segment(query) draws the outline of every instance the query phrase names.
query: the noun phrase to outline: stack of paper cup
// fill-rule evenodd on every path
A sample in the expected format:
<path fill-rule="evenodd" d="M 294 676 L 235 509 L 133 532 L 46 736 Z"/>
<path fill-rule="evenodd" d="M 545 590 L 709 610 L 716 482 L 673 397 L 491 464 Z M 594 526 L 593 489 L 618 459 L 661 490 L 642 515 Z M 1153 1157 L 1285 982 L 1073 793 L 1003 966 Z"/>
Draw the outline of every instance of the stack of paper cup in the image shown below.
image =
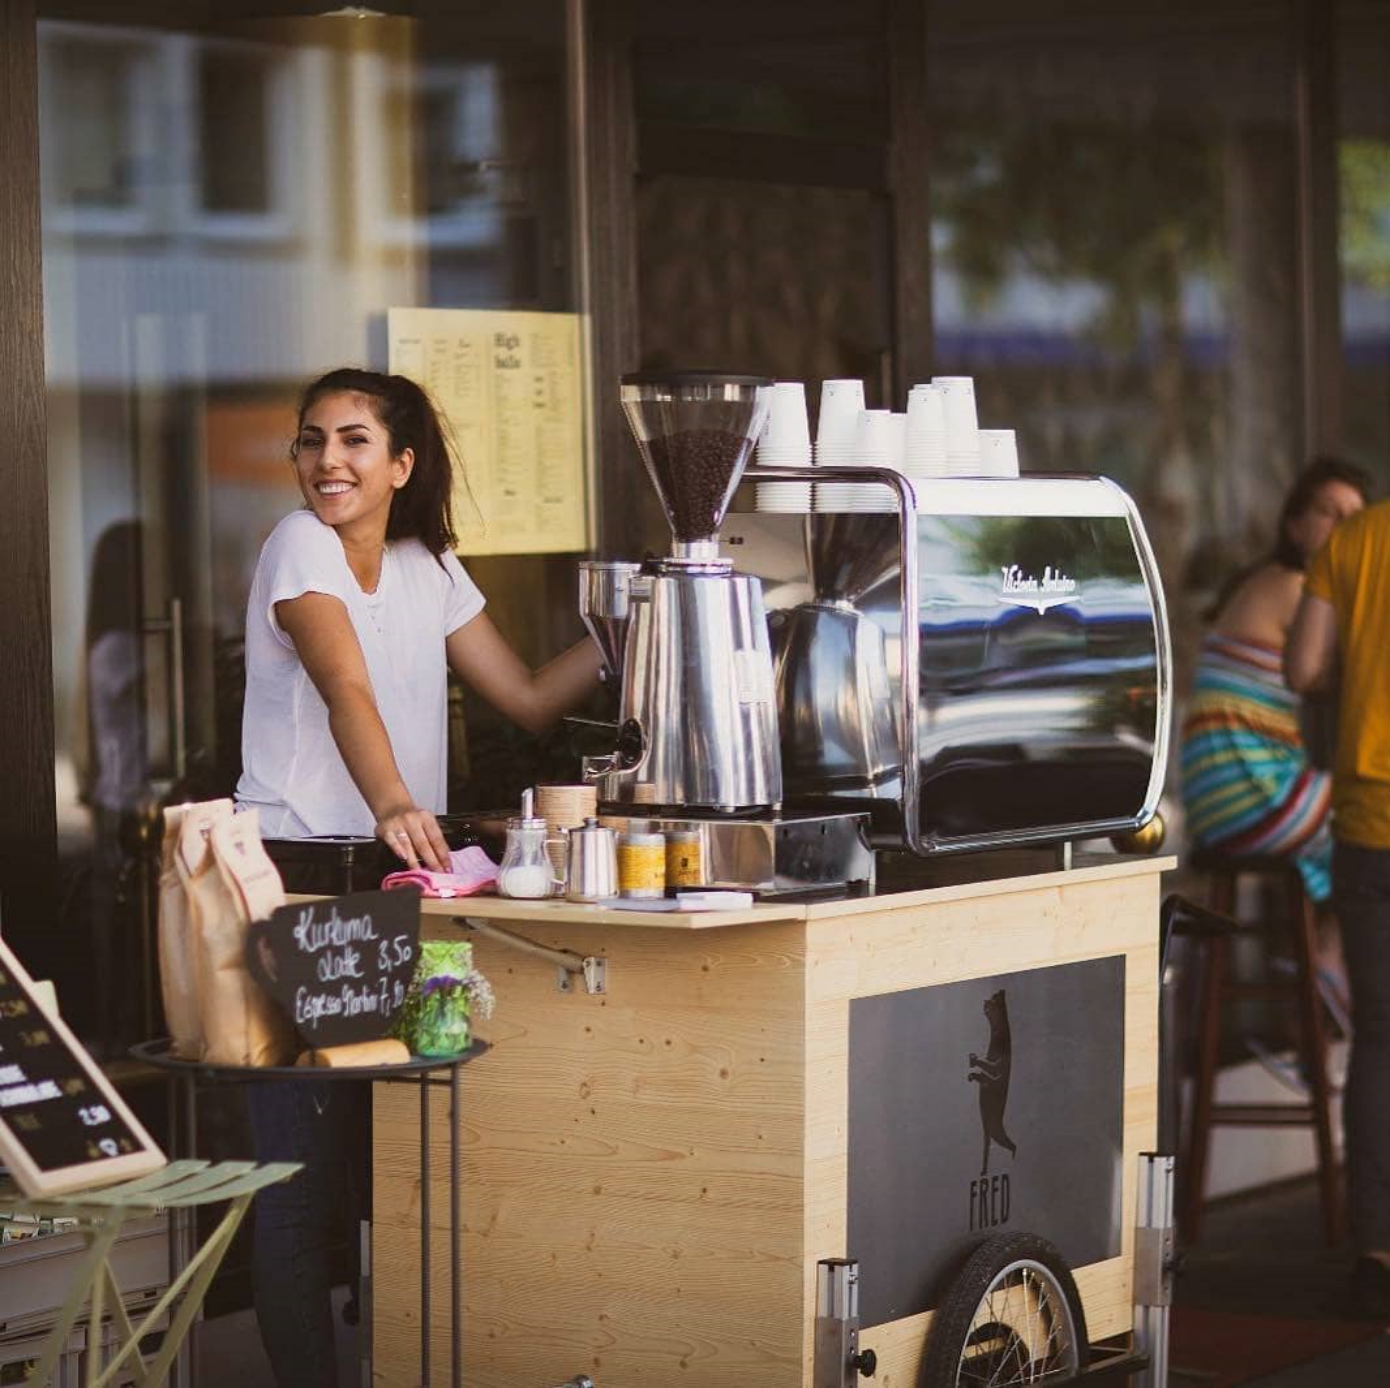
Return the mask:
<path fill-rule="evenodd" d="M 594 784 L 548 784 L 537 786 L 535 793 L 535 814 L 546 820 L 549 856 L 557 876 L 563 877 L 566 871 L 564 831 L 582 826 L 586 818 L 597 816 L 597 790 Z"/>
<path fill-rule="evenodd" d="M 835 466 L 851 465 L 854 461 L 854 448 L 860 415 L 864 409 L 864 388 L 861 380 L 835 379 L 823 381 L 815 447 L 815 462 L 820 465 Z"/>
<path fill-rule="evenodd" d="M 991 429 L 978 431 L 980 453 L 976 476 L 995 478 L 1016 478 L 1020 475 L 1015 431 L 1011 429 Z"/>
<path fill-rule="evenodd" d="M 896 466 L 895 460 L 901 456 L 904 419 L 888 410 L 876 409 L 859 411 L 849 456 L 841 461 L 840 466 L 887 468 Z M 895 498 L 888 488 L 876 483 L 817 482 L 816 510 L 840 512 L 889 511 L 895 509 Z"/>
<path fill-rule="evenodd" d="M 860 413 L 856 435 L 853 462 L 856 466 L 889 467 L 892 448 L 892 411 L 881 409 L 866 410 Z"/>
<path fill-rule="evenodd" d="M 833 379 L 823 381 L 815 447 L 816 466 L 847 467 L 856 464 L 861 417 L 864 413 L 864 388 L 862 380 Z M 814 507 L 818 510 L 838 511 L 847 493 L 847 484 L 816 481 Z"/>
<path fill-rule="evenodd" d="M 757 446 L 757 462 L 762 466 L 785 468 L 812 466 L 812 453 L 804 385 L 800 382 L 776 382 L 771 389 L 771 404 L 766 424 Z M 756 509 L 761 512 L 781 512 L 804 513 L 810 509 L 811 485 L 809 479 L 805 482 L 758 482 L 756 489 Z"/>
<path fill-rule="evenodd" d="M 941 387 L 944 403 L 946 467 L 949 475 L 964 476 L 976 475 L 979 462 L 979 432 L 973 378 L 958 376 L 933 377 L 932 384 Z"/>
<path fill-rule="evenodd" d="M 940 386 L 929 383 L 913 385 L 908 397 L 906 417 L 906 434 L 903 472 L 910 477 L 935 477 L 947 475 L 946 444 L 945 394 Z"/>
<path fill-rule="evenodd" d="M 905 412 L 894 412 L 890 415 L 888 437 L 888 466 L 901 473 L 905 471 L 906 445 L 906 431 L 907 417 Z"/>

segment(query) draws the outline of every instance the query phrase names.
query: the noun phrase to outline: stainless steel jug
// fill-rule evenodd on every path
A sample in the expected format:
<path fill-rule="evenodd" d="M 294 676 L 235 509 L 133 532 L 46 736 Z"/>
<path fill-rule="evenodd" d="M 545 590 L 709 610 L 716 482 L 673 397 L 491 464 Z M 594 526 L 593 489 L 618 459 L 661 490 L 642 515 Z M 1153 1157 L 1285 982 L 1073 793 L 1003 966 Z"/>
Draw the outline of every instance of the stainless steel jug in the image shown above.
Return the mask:
<path fill-rule="evenodd" d="M 583 825 L 568 831 L 566 898 L 572 901 L 591 902 L 618 895 L 617 874 L 616 831 L 601 825 L 596 817 L 585 818 Z"/>

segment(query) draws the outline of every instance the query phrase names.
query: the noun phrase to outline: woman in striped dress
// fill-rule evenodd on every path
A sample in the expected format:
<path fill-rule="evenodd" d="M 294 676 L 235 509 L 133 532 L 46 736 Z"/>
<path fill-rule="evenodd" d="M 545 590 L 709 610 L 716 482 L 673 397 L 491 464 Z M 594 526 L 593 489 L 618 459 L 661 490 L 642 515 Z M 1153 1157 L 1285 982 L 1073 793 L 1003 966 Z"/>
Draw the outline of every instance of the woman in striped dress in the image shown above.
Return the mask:
<path fill-rule="evenodd" d="M 1298 868 L 1310 898 L 1320 904 L 1330 897 L 1330 776 L 1310 765 L 1299 734 L 1299 699 L 1284 684 L 1281 667 L 1283 647 L 1301 596 L 1305 565 L 1340 521 L 1365 507 L 1370 479 L 1361 469 L 1336 459 L 1319 459 L 1299 476 L 1283 505 L 1276 544 L 1270 556 L 1236 578 L 1217 604 L 1211 630 L 1203 642 L 1182 734 L 1181 771 L 1187 834 L 1197 844 L 1239 854 L 1289 854 Z"/>

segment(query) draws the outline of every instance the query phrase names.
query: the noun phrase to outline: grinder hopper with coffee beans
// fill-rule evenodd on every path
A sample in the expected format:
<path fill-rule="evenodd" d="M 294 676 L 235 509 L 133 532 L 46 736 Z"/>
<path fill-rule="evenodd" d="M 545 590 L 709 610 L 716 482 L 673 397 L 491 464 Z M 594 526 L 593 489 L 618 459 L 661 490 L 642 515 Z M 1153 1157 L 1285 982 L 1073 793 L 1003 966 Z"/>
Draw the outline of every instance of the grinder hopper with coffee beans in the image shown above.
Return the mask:
<path fill-rule="evenodd" d="M 781 816 L 782 772 L 771 644 L 760 579 L 737 572 L 719 549 L 717 534 L 768 414 L 772 381 L 761 377 L 685 371 L 634 373 L 621 378 L 621 405 L 674 534 L 671 553 L 643 564 L 594 562 L 580 565 L 580 610 L 613 678 L 622 682 L 619 721 L 611 754 L 586 760 L 585 769 L 609 818 L 640 817 L 658 827 L 700 827 L 707 886 L 751 887 L 765 893 L 872 880 L 873 864 L 861 815 Z"/>

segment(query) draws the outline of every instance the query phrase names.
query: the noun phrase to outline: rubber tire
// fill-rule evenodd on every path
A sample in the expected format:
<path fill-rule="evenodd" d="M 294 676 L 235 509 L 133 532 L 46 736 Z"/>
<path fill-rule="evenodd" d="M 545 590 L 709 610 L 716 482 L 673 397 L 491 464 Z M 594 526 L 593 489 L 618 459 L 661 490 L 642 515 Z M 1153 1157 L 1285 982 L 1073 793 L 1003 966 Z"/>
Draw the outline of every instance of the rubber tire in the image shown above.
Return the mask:
<path fill-rule="evenodd" d="M 1037 1263 L 1049 1274 L 1070 1310 L 1077 1341 L 1078 1375 L 1085 1370 L 1090 1357 L 1084 1310 L 1076 1285 L 1066 1261 L 1052 1243 L 1034 1234 L 1021 1232 L 988 1238 L 976 1248 L 950 1286 L 932 1320 L 919 1388 L 958 1388 L 957 1372 L 971 1325 L 991 1283 L 1008 1265 L 1024 1260 Z M 1068 1379 L 1056 1376 L 1042 1381 L 1062 1383 Z"/>

